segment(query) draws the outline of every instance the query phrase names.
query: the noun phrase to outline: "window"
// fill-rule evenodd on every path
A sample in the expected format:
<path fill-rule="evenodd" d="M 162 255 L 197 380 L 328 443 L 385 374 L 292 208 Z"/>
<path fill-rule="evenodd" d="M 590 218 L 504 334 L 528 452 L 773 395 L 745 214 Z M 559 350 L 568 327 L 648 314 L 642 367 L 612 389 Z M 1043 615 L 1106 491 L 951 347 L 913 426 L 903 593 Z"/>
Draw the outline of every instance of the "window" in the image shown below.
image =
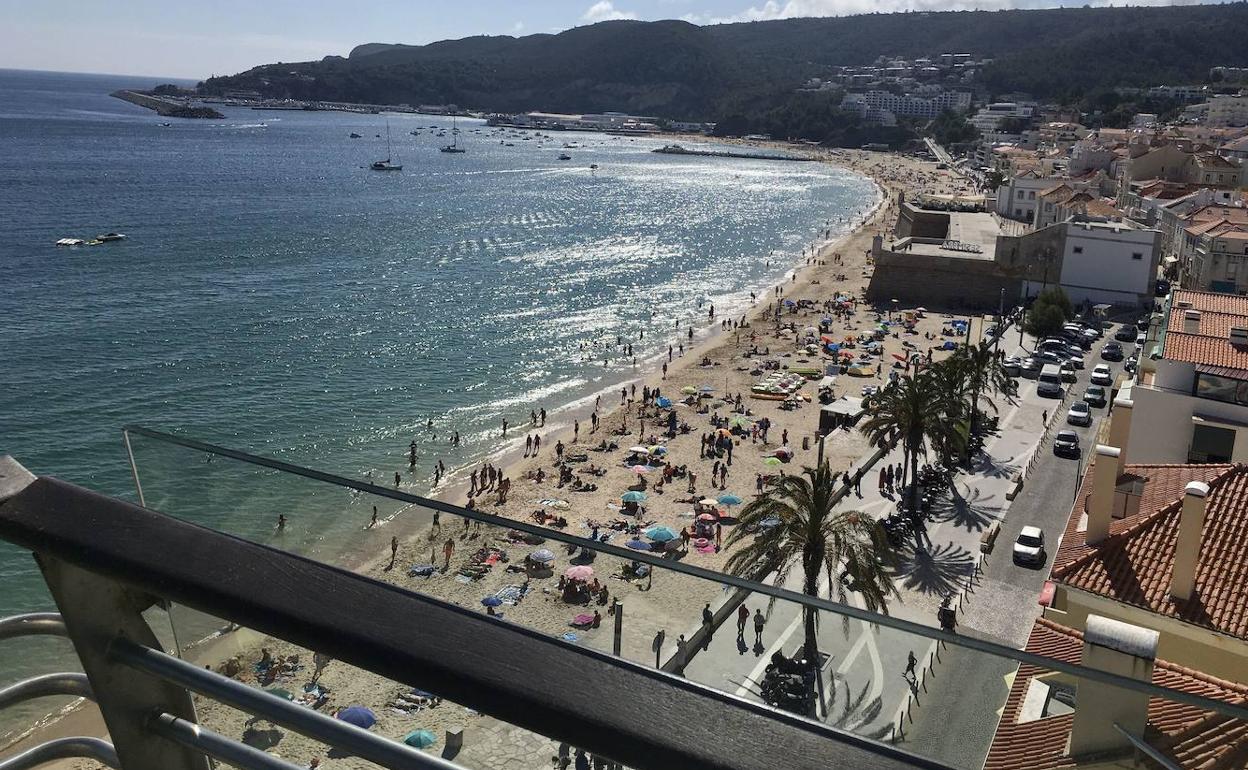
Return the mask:
<path fill-rule="evenodd" d="M 1016 208 L 1015 213 L 1016 217 L 1022 217 L 1023 215 L 1023 210 L 1020 208 Z"/>
<path fill-rule="evenodd" d="M 1238 380 L 1205 373 L 1198 373 L 1195 384 L 1194 395 L 1201 398 L 1239 404 L 1248 406 L 1248 382 Z"/>
<path fill-rule="evenodd" d="M 1083 247 L 1081 246 L 1075 246 L 1072 250 L 1074 254 L 1082 254 L 1083 252 Z"/>
<path fill-rule="evenodd" d="M 1133 252 L 1132 255 L 1132 259 L 1135 260 L 1142 260 L 1143 256 L 1144 255 L 1140 252 Z"/>
<path fill-rule="evenodd" d="M 1229 280 L 1233 280 L 1236 278 L 1238 265 L 1238 261 L 1233 259 L 1228 258 L 1226 268 L 1226 278 Z"/>
<path fill-rule="evenodd" d="M 1029 201 L 1030 200 L 1034 200 L 1035 198 L 1035 192 L 1031 190 L 1028 194 Z"/>
<path fill-rule="evenodd" d="M 1021 190 L 1017 190 L 1017 196 L 1015 196 L 1019 199 L 1024 199 L 1025 197 L 1025 191 Z"/>
<path fill-rule="evenodd" d="M 1188 463 L 1230 463 L 1235 444 L 1236 432 L 1232 429 L 1203 425 L 1196 425 L 1193 430 L 1191 447 L 1189 451 Z"/>

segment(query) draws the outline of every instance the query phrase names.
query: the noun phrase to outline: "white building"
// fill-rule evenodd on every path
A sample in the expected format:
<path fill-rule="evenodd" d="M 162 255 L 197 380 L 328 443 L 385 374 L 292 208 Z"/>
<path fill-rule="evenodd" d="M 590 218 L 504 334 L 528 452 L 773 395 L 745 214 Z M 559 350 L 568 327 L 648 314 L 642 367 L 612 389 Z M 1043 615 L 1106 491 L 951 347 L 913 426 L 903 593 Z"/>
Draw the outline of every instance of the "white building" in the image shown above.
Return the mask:
<path fill-rule="evenodd" d="M 1037 211 L 1038 199 L 1041 193 L 1061 183 L 1064 179 L 1048 176 L 1043 176 L 1031 171 L 1025 171 L 1008 179 L 996 192 L 996 213 L 1003 217 L 1023 222 L 1033 222 Z"/>
<path fill-rule="evenodd" d="M 1133 401 L 1136 419 L 1132 420 L 1126 454 L 1132 463 L 1181 463 L 1248 462 L 1248 297 L 1176 289 L 1150 329 L 1137 381 L 1122 393 Z"/>
<path fill-rule="evenodd" d="M 988 132 L 996 130 L 1005 120 L 1012 118 L 1030 120 L 1034 114 L 1035 106 L 1011 102 L 1001 102 L 991 104 L 979 110 L 968 120 L 982 132 Z"/>
<path fill-rule="evenodd" d="M 972 95 L 968 92 L 954 91 L 943 91 L 928 97 L 924 97 L 907 94 L 897 94 L 881 90 L 871 90 L 864 93 L 847 93 L 842 102 L 842 108 L 859 109 L 851 105 L 863 104 L 870 109 L 889 112 L 896 116 L 915 117 L 933 119 L 946 110 L 964 111 L 970 107 Z"/>
<path fill-rule="evenodd" d="M 1248 95 L 1231 96 L 1227 95 L 1220 95 L 1214 97 L 1207 102 L 1206 124 L 1213 127 L 1242 126 L 1248 125 Z"/>
<path fill-rule="evenodd" d="M 1123 222 L 1107 222 L 1070 220 L 1066 225 L 1060 284 L 1072 303 L 1135 305 L 1153 292 L 1160 255 L 1160 232 L 1153 229 L 1136 229 Z"/>

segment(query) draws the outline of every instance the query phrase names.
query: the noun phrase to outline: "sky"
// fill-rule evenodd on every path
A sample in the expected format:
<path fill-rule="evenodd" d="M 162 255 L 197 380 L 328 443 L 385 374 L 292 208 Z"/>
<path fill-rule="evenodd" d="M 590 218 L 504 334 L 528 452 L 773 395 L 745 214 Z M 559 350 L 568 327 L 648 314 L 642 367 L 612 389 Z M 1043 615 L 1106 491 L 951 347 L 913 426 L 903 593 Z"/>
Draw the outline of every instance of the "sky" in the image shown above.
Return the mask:
<path fill-rule="evenodd" d="M 1115 4 L 1148 5 L 1190 4 L 1190 0 L 459 0 L 455 3 L 442 0 L 203 0 L 0 0 L 0 68 L 144 75 L 199 79 L 215 74 L 233 74 L 259 64 L 313 60 L 328 55 L 345 55 L 357 44 L 372 42 L 420 44 L 475 35 L 522 35 L 553 32 L 610 19 L 683 19 L 699 25 L 799 17 L 845 15 L 876 11 L 993 9 Z"/>

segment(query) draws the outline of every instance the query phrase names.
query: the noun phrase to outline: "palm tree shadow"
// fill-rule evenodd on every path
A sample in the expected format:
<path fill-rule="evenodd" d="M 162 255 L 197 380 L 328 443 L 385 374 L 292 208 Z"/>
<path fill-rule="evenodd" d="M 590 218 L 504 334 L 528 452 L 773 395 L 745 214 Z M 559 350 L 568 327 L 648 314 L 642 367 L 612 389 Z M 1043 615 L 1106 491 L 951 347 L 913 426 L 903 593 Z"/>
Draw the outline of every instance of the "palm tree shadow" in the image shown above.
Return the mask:
<path fill-rule="evenodd" d="M 903 586 L 907 589 L 926 594 L 945 595 L 961 589 L 974 570 L 974 556 L 965 548 L 949 543 L 930 550 L 916 551 L 911 543 L 897 553 L 896 574 L 903 579 Z"/>
<path fill-rule="evenodd" d="M 1018 473 L 1021 468 L 1016 457 L 1000 458 L 995 458 L 984 452 L 978 452 L 973 459 L 971 469 L 972 473 L 979 475 L 998 478 L 1009 478 Z"/>
<path fill-rule="evenodd" d="M 972 489 L 970 495 L 963 496 L 955 483 L 949 495 L 940 498 L 932 504 L 931 519 L 938 523 L 951 523 L 960 528 L 969 531 L 982 531 L 1001 518 L 1000 504 L 995 501 L 996 495 L 985 495 L 977 488 Z"/>
<path fill-rule="evenodd" d="M 841 682 L 839 686 L 834 686 L 828 702 L 828 715 L 825 722 L 831 726 L 873 739 L 880 740 L 890 733 L 891 724 L 887 723 L 874 729 L 868 729 L 879 717 L 883 710 L 882 699 L 878 696 L 868 700 L 867 696 L 870 686 L 869 680 L 856 694 L 850 693 L 848 682 Z M 841 703 L 839 696 L 843 691 L 848 697 Z"/>

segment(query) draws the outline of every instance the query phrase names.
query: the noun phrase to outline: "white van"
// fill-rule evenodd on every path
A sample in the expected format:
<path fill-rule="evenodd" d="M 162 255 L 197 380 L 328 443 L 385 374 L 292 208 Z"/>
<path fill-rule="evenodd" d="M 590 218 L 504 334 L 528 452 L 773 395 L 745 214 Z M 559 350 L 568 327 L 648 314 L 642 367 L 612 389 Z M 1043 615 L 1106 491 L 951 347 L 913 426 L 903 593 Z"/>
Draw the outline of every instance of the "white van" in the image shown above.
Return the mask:
<path fill-rule="evenodd" d="M 1037 379 L 1037 392 L 1039 396 L 1060 398 L 1063 392 L 1063 388 L 1060 367 L 1055 364 L 1047 364 L 1042 369 Z"/>

